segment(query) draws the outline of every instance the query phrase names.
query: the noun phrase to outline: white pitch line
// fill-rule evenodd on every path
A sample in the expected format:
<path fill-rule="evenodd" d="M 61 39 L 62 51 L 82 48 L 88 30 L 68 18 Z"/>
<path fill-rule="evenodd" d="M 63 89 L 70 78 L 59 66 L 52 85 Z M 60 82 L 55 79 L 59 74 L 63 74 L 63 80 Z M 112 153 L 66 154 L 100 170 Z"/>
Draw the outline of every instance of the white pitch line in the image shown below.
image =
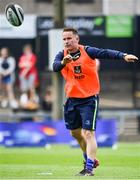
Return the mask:
<path fill-rule="evenodd" d="M 41 172 L 36 174 L 40 175 L 52 175 L 54 173 L 50 172 Z"/>

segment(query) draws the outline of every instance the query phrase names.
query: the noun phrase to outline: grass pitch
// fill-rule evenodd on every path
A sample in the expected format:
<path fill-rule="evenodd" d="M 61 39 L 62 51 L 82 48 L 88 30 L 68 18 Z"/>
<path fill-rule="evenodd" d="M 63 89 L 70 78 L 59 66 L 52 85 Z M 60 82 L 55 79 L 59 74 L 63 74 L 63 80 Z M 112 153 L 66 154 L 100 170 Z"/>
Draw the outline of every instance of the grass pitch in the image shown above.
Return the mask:
<path fill-rule="evenodd" d="M 8 148 L 0 147 L 0 179 L 60 179 L 74 179 L 72 180 L 81 179 L 89 179 L 108 180 L 135 179 L 140 179 L 140 144 L 132 143 L 122 143 L 118 145 L 118 150 L 113 150 L 110 148 L 98 148 L 98 152 L 97 156 L 100 161 L 100 165 L 95 171 L 95 177 L 83 177 L 75 176 L 76 173 L 80 171 L 83 167 L 82 166 L 82 160 L 83 162 L 82 154 L 79 148 L 72 148 L 67 145 L 52 145 L 51 147 L 43 148 Z"/>

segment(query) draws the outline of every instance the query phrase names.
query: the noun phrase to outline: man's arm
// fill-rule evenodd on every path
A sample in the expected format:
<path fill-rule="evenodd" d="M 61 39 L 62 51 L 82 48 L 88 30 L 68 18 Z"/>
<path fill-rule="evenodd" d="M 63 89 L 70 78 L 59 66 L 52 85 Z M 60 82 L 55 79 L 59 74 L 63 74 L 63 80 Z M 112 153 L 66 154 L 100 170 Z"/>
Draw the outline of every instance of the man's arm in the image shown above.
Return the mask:
<path fill-rule="evenodd" d="M 123 52 L 118 51 L 109 49 L 101 49 L 93 47 L 86 47 L 86 51 L 89 56 L 93 59 L 95 58 L 104 59 L 122 59 L 128 62 L 134 62 L 134 61 L 139 59 L 137 57 L 133 55 L 127 54 Z"/>
<path fill-rule="evenodd" d="M 64 56 L 64 54 L 62 50 L 61 52 L 59 52 L 56 56 L 54 60 L 53 67 L 53 71 L 56 72 L 61 71 L 65 65 L 64 65 L 60 62 L 63 60 Z"/>
<path fill-rule="evenodd" d="M 66 64 L 70 63 L 73 59 L 73 57 L 69 54 L 64 57 L 64 52 L 60 52 L 56 55 L 53 65 L 53 71 L 57 72 L 62 70 L 65 66 Z"/>

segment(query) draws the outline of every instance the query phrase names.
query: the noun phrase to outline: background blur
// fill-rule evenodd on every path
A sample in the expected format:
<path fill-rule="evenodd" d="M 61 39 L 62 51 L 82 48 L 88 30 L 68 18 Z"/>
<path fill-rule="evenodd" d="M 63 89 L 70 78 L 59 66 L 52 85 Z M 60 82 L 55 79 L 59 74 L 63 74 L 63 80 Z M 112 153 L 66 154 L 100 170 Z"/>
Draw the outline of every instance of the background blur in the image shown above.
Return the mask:
<path fill-rule="evenodd" d="M 49 41 L 54 40 L 53 48 L 56 50 L 59 45 L 59 40 L 57 43 L 57 35 L 59 35 L 59 29 L 60 29 L 66 26 L 72 26 L 78 29 L 80 35 L 81 43 L 85 45 L 89 45 L 101 48 L 115 49 L 123 52 L 135 54 L 136 56 L 140 57 L 140 47 L 139 43 L 140 39 L 140 0 L 13 0 L 12 2 L 18 4 L 23 8 L 25 15 L 23 24 L 19 27 L 12 27 L 7 21 L 5 17 L 4 10 L 7 4 L 11 3 L 11 0 L 0 0 L 0 48 L 7 46 L 16 60 L 15 80 L 14 91 L 18 102 L 20 98 L 19 81 L 18 73 L 19 71 L 18 65 L 19 59 L 22 53 L 23 46 L 26 44 L 31 44 L 33 48 L 33 52 L 37 55 L 37 67 L 39 74 L 39 83 L 36 88 L 38 101 L 37 100 L 38 106 L 31 105 L 25 108 L 19 107 L 15 109 L 11 109 L 10 107 L 1 107 L 0 109 L 1 133 L 3 137 L 3 123 L 7 122 L 8 123 L 14 122 L 14 123 L 31 121 L 36 122 L 46 122 L 48 119 L 51 123 L 54 121 L 60 122 L 63 118 L 62 114 L 63 108 L 63 104 L 65 100 L 65 96 L 62 90 L 63 84 L 64 83 L 59 74 L 56 75 L 51 69 L 52 60 L 50 56 L 52 49 Z M 115 120 L 116 125 L 115 126 L 116 133 L 120 140 L 128 140 L 135 141 L 140 139 L 140 62 L 128 63 L 118 60 L 108 60 L 99 60 L 100 64 L 99 75 L 101 83 L 100 104 L 99 119 L 111 120 Z M 55 135 L 54 129 L 47 129 L 43 131 Z M 3 93 L 1 89 L 0 99 Z M 51 33 L 55 33 L 52 38 Z M 53 32 L 54 28 L 57 31 Z"/>

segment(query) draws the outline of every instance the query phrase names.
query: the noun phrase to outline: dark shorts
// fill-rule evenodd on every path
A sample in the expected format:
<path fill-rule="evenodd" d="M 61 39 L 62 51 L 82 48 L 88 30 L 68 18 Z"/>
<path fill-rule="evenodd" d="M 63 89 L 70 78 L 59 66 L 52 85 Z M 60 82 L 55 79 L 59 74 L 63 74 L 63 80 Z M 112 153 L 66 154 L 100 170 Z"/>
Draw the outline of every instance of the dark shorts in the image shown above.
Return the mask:
<path fill-rule="evenodd" d="M 98 95 L 97 95 L 86 98 L 68 98 L 64 106 L 64 116 L 66 128 L 72 130 L 76 129 L 81 128 L 88 130 L 96 130 L 96 123 L 98 111 L 99 98 Z"/>
<path fill-rule="evenodd" d="M 2 78 L 2 82 L 5 84 L 10 84 L 12 82 L 12 78 L 11 75 L 6 75 L 8 76 L 3 76 Z"/>

